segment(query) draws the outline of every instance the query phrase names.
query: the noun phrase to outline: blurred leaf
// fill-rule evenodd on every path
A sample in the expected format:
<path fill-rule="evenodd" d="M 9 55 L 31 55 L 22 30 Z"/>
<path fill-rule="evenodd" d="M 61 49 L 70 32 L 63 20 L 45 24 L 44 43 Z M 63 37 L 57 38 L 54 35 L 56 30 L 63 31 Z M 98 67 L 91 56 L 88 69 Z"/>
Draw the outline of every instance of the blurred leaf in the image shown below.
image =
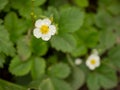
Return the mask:
<path fill-rule="evenodd" d="M 76 45 L 76 41 L 74 37 L 72 35 L 68 34 L 61 34 L 63 35 L 58 35 L 54 36 L 51 40 L 51 43 L 52 47 L 53 47 L 58 50 L 61 50 L 63 52 L 71 52 L 74 48 Z"/>
<path fill-rule="evenodd" d="M 100 50 L 101 48 L 102 53 L 103 52 L 108 49 L 110 49 L 113 45 L 114 47 L 114 45 L 116 42 L 116 37 L 115 33 L 111 32 L 113 31 L 107 30 L 103 30 L 105 31 L 101 31 L 100 34 L 100 43 L 98 47 Z"/>
<path fill-rule="evenodd" d="M 87 7 L 89 5 L 89 1 L 87 0 L 73 0 L 75 4 L 81 7 Z"/>
<path fill-rule="evenodd" d="M 70 68 L 67 64 L 63 63 L 59 63 L 57 64 L 56 64 L 50 67 L 48 71 L 48 72 L 51 76 L 56 77 L 63 79 L 67 77 L 68 77 L 68 76 L 70 73 Z"/>
<path fill-rule="evenodd" d="M 113 62 L 111 63 L 115 65 L 114 66 L 120 69 L 120 45 L 118 46 L 117 46 L 113 48 L 109 51 L 109 56 L 110 62 Z"/>
<path fill-rule="evenodd" d="M 35 57 L 30 60 L 32 60 L 32 64 L 31 73 L 33 79 L 37 79 L 42 77 L 45 73 L 46 63 L 44 59 L 43 58 Z"/>
<path fill-rule="evenodd" d="M 68 79 L 69 84 L 72 86 L 73 90 L 77 90 L 84 84 L 85 80 L 85 76 L 82 70 L 78 68 L 72 68 L 72 72 Z"/>
<path fill-rule="evenodd" d="M 0 54 L 0 68 L 3 68 L 5 61 L 5 56 L 2 54 Z"/>
<path fill-rule="evenodd" d="M 27 29 L 26 22 L 21 19 L 18 19 L 17 15 L 15 14 L 17 13 L 11 12 L 10 13 L 9 12 L 5 18 L 5 26 L 8 31 L 9 31 L 11 40 L 14 42 L 16 42 L 21 35 L 25 32 L 26 32 Z"/>
<path fill-rule="evenodd" d="M 46 54 L 48 50 L 48 47 L 47 42 L 42 41 L 44 40 L 38 39 L 37 39 L 33 37 L 31 42 L 33 53 L 39 56 L 42 56 Z"/>
<path fill-rule="evenodd" d="M 31 55 L 32 54 L 31 49 L 27 40 L 25 37 L 22 38 L 17 41 L 17 50 L 18 54 L 22 61 L 23 60 L 24 61 L 28 59 Z"/>
<path fill-rule="evenodd" d="M 43 80 L 39 87 L 40 89 L 41 90 L 55 90 L 53 85 L 50 79 L 49 78 L 44 80 Z"/>
<path fill-rule="evenodd" d="M 73 90 L 71 86 L 66 82 L 64 80 L 56 79 L 58 78 L 53 78 L 51 79 L 53 84 L 55 88 L 55 90 Z"/>
<path fill-rule="evenodd" d="M 8 3 L 8 0 L 0 0 L 0 11 L 5 8 L 5 7 Z"/>
<path fill-rule="evenodd" d="M 28 74 L 30 70 L 32 65 L 32 61 L 31 60 L 23 61 L 17 56 L 13 58 L 11 62 L 9 67 L 9 71 L 13 74 L 17 76 L 22 76 Z"/>
<path fill-rule="evenodd" d="M 114 70 L 110 67 L 106 65 L 101 65 L 97 70 L 96 72 L 91 72 L 88 76 L 87 80 L 87 84 L 90 90 L 99 90 L 101 86 L 102 87 L 106 89 L 109 89 L 115 87 L 117 84 L 117 76 L 115 70 Z"/>
<path fill-rule="evenodd" d="M 44 4 L 47 0 L 35 0 L 34 3 L 35 6 L 39 6 Z"/>
<path fill-rule="evenodd" d="M 68 8 L 61 11 L 60 18 L 59 27 L 59 31 L 57 32 L 63 32 L 61 33 L 70 32 L 74 32 L 80 28 L 82 26 L 84 18 L 84 13 L 77 8 L 73 7 L 72 8 Z"/>
<path fill-rule="evenodd" d="M 6 55 L 10 55 L 11 56 L 15 55 L 15 50 L 13 46 L 13 44 L 10 40 L 9 38 L 9 34 L 5 28 L 3 27 L 5 26 L 0 25 L 0 52 L 2 52 L 6 54 Z"/>
<path fill-rule="evenodd" d="M 87 85 L 89 89 L 90 90 L 100 90 L 99 79 L 97 75 L 95 74 L 97 73 L 90 73 L 88 76 L 87 81 Z"/>
<path fill-rule="evenodd" d="M 0 80 L 0 90 L 27 90 L 27 88 L 21 86 L 8 82 L 1 79 Z"/>

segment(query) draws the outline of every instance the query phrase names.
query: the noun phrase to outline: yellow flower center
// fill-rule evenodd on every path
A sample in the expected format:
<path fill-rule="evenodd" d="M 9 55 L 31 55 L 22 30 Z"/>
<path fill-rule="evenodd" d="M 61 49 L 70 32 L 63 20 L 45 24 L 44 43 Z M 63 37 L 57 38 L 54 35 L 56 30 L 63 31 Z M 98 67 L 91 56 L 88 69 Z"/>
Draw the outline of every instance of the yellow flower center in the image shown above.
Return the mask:
<path fill-rule="evenodd" d="M 89 62 L 93 65 L 96 64 L 96 60 L 94 59 L 93 59 Z"/>
<path fill-rule="evenodd" d="M 42 25 L 40 29 L 40 32 L 43 34 L 47 34 L 49 31 L 49 27 L 46 25 Z"/>

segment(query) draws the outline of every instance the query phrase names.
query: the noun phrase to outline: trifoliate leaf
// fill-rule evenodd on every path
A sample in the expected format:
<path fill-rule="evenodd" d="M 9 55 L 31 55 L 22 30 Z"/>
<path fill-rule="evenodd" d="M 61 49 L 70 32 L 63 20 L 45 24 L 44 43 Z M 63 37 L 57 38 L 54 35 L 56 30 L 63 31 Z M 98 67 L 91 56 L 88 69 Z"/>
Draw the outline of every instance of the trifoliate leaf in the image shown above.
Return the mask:
<path fill-rule="evenodd" d="M 51 75 L 51 76 L 60 78 L 64 79 L 64 78 L 68 77 L 68 76 L 70 73 L 70 68 L 67 64 L 63 63 L 60 63 L 56 64 L 50 67 L 48 71 L 49 75 Z"/>
<path fill-rule="evenodd" d="M 11 62 L 9 67 L 9 71 L 13 74 L 17 76 L 22 76 L 28 74 L 30 70 L 32 65 L 32 61 L 31 60 L 23 61 L 17 56 L 13 58 Z"/>
<path fill-rule="evenodd" d="M 42 77 L 45 73 L 46 63 L 44 59 L 43 58 L 35 57 L 30 59 L 32 60 L 32 63 L 31 74 L 33 79 L 37 79 Z"/>
<path fill-rule="evenodd" d="M 13 46 L 13 44 L 10 40 L 9 38 L 9 34 L 5 28 L 3 27 L 5 26 L 0 25 L 0 52 L 2 52 L 6 54 L 7 55 L 11 55 L 12 57 L 15 53 L 15 50 Z"/>
<path fill-rule="evenodd" d="M 73 8 L 75 7 L 71 8 L 68 8 L 61 11 L 60 18 L 59 27 L 59 31 L 57 32 L 63 32 L 61 33 L 70 32 L 74 32 L 80 28 L 82 26 L 84 18 L 84 13 L 77 8 Z"/>
<path fill-rule="evenodd" d="M 58 35 L 54 36 L 51 40 L 51 44 L 53 48 L 54 46 L 54 48 L 63 52 L 71 52 L 74 48 L 76 45 L 76 41 L 74 37 L 72 35 L 68 34 L 61 34 L 63 35 Z"/>

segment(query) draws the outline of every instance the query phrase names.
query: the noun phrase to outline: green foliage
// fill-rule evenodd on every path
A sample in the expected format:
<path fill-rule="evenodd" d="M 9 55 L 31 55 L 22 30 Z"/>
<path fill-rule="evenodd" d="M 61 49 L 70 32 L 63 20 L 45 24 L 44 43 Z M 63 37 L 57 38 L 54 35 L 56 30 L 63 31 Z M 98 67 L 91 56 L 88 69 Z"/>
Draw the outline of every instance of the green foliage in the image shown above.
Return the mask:
<path fill-rule="evenodd" d="M 93 72 L 89 73 L 87 80 L 87 84 L 90 90 L 99 90 L 101 86 L 102 87 L 106 89 L 112 88 L 116 86 L 117 84 L 117 79 L 115 71 L 110 67 L 107 65 L 103 65 L 105 64 L 101 65 L 100 69 L 99 67 L 97 71 L 96 69 L 96 72 Z"/>
<path fill-rule="evenodd" d="M 33 79 L 37 79 L 41 77 L 42 77 L 43 74 L 45 74 L 46 63 L 44 59 L 43 58 L 35 57 L 31 59 L 32 61 L 31 76 L 32 74 Z"/>
<path fill-rule="evenodd" d="M 17 76 L 22 76 L 28 74 L 30 70 L 32 65 L 32 61 L 28 60 L 27 61 L 23 61 L 17 56 L 13 58 L 10 64 L 9 71 L 13 74 Z"/>
<path fill-rule="evenodd" d="M 84 15 L 84 13 L 77 8 L 73 7 L 71 8 L 67 8 L 61 11 L 60 15 L 59 30 L 58 32 L 63 32 L 61 33 L 70 32 L 74 32 L 80 28 L 83 23 Z"/>
<path fill-rule="evenodd" d="M 56 77 L 63 79 L 67 77 L 68 77 L 68 76 L 70 73 L 70 69 L 68 65 L 64 63 L 60 63 L 56 64 L 50 67 L 48 72 L 51 76 Z"/>
<path fill-rule="evenodd" d="M 3 27 L 5 26 L 0 25 L 0 52 L 2 52 L 6 54 L 7 55 L 11 55 L 12 57 L 15 53 L 15 50 L 13 46 L 13 44 L 10 40 L 8 31 Z"/>
<path fill-rule="evenodd" d="M 1 79 L 5 73 L 4 78 L 8 77 L 10 81 L 12 80 L 14 84 L 0 79 L 0 90 L 25 90 L 29 89 L 42 90 L 79 90 L 85 84 L 89 90 L 99 90 L 102 88 L 106 90 L 113 88 L 118 84 L 119 80 L 116 79 L 120 77 L 115 73 L 119 72 L 120 66 L 120 8 L 120 4 L 119 0 L 0 0 L 0 72 Z M 33 29 L 35 28 L 35 24 L 36 20 L 45 18 L 49 18 L 52 22 L 52 24 L 56 26 L 57 30 L 56 34 L 52 36 L 49 41 L 44 41 L 40 39 L 35 38 L 33 34 Z M 92 71 L 86 66 L 86 61 L 89 56 L 93 50 L 93 49 L 97 49 L 98 53 L 100 57 L 100 66 Z M 76 63 L 76 58 L 82 58 L 82 64 Z M 23 85 L 28 88 L 22 87 Z M 6 76 L 9 74 L 10 72 L 10 76 Z M 21 84 L 19 85 L 15 84 Z"/>

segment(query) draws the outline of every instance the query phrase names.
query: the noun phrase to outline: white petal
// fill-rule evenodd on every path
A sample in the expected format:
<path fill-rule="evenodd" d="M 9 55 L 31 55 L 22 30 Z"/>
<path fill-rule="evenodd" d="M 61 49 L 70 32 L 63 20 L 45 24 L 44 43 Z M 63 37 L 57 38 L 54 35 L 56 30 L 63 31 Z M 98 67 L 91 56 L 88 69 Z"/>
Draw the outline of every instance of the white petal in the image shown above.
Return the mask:
<path fill-rule="evenodd" d="M 48 41 L 51 37 L 51 35 L 43 35 L 43 33 L 41 38 L 45 41 Z"/>
<path fill-rule="evenodd" d="M 100 60 L 97 60 L 97 62 L 95 66 L 98 67 L 100 66 Z"/>
<path fill-rule="evenodd" d="M 41 36 L 41 32 L 40 34 L 39 28 L 35 28 L 33 31 L 33 35 L 37 38 L 40 38 Z"/>
<path fill-rule="evenodd" d="M 35 27 L 40 28 L 43 22 L 43 20 L 39 19 L 35 22 Z"/>
<path fill-rule="evenodd" d="M 54 25 L 50 25 L 49 27 L 51 35 L 54 35 L 56 32 L 56 26 Z"/>
<path fill-rule="evenodd" d="M 75 63 L 76 65 L 80 65 L 82 63 L 82 59 L 78 58 L 76 60 L 75 58 Z"/>
<path fill-rule="evenodd" d="M 91 65 L 89 67 L 90 70 L 94 70 L 95 68 L 95 66 Z"/>
<path fill-rule="evenodd" d="M 48 27 L 51 23 L 50 19 L 46 18 L 44 19 L 43 20 L 43 24 L 48 25 Z"/>

